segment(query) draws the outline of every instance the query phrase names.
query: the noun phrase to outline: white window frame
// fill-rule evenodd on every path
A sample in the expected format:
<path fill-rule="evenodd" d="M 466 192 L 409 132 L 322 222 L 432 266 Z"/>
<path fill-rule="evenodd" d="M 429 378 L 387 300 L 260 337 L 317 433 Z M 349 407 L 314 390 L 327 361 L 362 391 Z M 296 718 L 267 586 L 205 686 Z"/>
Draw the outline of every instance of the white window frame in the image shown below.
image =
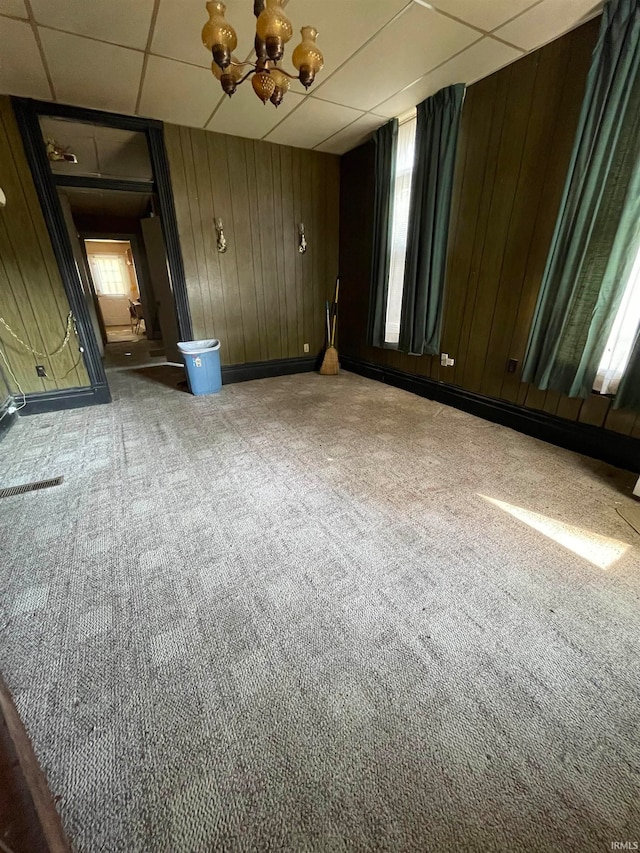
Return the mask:
<path fill-rule="evenodd" d="M 414 168 L 415 148 L 416 116 L 415 112 L 399 124 L 396 157 L 395 181 L 393 186 L 392 229 L 389 276 L 385 317 L 385 328 L 384 343 L 390 347 L 395 347 L 399 344 L 400 323 L 403 294 L 412 182 Z"/>

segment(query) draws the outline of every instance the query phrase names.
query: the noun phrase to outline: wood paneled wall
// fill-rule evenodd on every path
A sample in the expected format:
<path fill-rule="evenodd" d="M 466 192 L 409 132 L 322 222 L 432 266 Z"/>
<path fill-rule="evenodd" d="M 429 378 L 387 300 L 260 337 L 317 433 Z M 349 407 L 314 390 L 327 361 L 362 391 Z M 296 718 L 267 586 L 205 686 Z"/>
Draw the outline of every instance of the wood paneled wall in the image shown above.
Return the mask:
<path fill-rule="evenodd" d="M 609 399 L 595 394 L 585 400 L 567 398 L 554 392 L 542 392 L 520 380 L 520 370 L 561 197 L 579 114 L 591 55 L 600 25 L 597 19 L 468 88 L 464 104 L 453 195 L 444 317 L 441 350 L 456 359 L 455 368 L 441 368 L 438 357 L 414 357 L 366 345 L 373 207 L 373 150 L 369 143 L 342 157 L 341 177 L 341 301 L 340 346 L 343 353 L 455 385 L 468 390 L 574 420 L 640 436 L 640 416 L 611 408 Z M 519 361 L 515 374 L 507 371 L 509 358 Z"/>
<path fill-rule="evenodd" d="M 7 207 L 0 209 L 0 315 L 21 339 L 40 352 L 53 352 L 64 340 L 69 306 L 24 151 L 9 98 L 0 96 L 0 184 L 7 197 Z M 84 363 L 79 359 L 78 342 L 73 333 L 68 347 L 61 354 L 49 358 L 33 355 L 14 340 L 4 327 L 0 325 L 0 342 L 12 371 L 25 393 L 46 391 L 89 385 Z M 37 378 L 35 367 L 37 363 L 45 366 L 48 378 Z M 4 368 L 13 393 L 17 390 L 13 379 Z"/>
<path fill-rule="evenodd" d="M 221 340 L 222 362 L 228 364 L 270 360 L 303 355 L 303 345 L 308 342 L 311 354 L 319 353 L 324 341 L 324 302 L 333 292 L 338 265 L 339 191 L 339 158 L 331 155 L 176 126 L 166 125 L 165 132 L 179 232 L 195 338 L 215 337 Z M 222 218 L 228 249 L 223 255 L 217 251 L 214 218 Z M 308 247 L 304 255 L 298 252 L 297 223 L 305 224 Z"/>

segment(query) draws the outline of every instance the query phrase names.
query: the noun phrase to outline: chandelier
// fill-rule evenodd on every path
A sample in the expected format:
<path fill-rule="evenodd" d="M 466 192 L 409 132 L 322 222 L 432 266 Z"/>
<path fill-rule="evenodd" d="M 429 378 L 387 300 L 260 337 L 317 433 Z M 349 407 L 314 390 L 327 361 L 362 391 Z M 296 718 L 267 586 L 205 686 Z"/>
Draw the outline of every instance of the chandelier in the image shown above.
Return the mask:
<path fill-rule="evenodd" d="M 233 54 L 237 46 L 237 36 L 235 30 L 225 19 L 226 4 L 214 0 L 206 3 L 209 19 L 202 29 L 202 43 L 213 54 L 212 71 L 227 96 L 232 96 L 239 85 L 252 75 L 252 87 L 263 103 L 270 101 L 277 107 L 282 101 L 290 86 L 290 79 L 299 80 L 307 90 L 323 66 L 323 56 L 316 44 L 317 32 L 312 26 L 306 26 L 301 29 L 302 41 L 293 51 L 292 62 L 299 75 L 293 75 L 278 66 L 284 55 L 284 46 L 291 39 L 293 32 L 291 23 L 285 15 L 281 0 L 254 0 L 254 13 L 257 19 L 255 42 L 256 62 L 239 62 Z M 250 67 L 243 77 L 243 68 Z"/>

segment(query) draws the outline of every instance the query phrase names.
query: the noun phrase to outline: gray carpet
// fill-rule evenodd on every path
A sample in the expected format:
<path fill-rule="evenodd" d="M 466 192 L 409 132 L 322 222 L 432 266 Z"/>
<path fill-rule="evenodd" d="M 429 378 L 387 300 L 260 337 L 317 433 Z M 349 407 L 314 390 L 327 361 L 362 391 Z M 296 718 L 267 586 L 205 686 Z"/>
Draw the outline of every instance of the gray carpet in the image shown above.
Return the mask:
<path fill-rule="evenodd" d="M 513 851 L 606 851 L 614 841 L 640 841 L 640 539 L 615 510 L 631 500 L 632 476 L 451 409 L 351 375 L 285 377 L 225 387 L 219 398 L 193 398 L 143 374 L 113 372 L 114 405 L 22 419 L 0 444 L 0 487 L 64 474 L 63 486 L 1 501 L 2 666 L 77 851 Z"/>

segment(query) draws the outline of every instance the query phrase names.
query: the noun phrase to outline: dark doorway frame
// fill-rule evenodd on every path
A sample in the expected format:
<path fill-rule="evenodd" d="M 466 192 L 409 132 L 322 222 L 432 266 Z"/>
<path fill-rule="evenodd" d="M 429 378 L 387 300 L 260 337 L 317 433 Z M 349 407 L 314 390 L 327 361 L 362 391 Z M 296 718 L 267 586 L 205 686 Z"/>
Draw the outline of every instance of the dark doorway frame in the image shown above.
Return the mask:
<path fill-rule="evenodd" d="M 110 402 L 111 398 L 105 371 L 83 292 L 57 191 L 59 183 L 50 169 L 39 123 L 39 116 L 49 116 L 114 128 L 142 132 L 146 136 L 154 178 L 153 184 L 146 184 L 146 191 L 156 192 L 167 253 L 167 259 L 174 296 L 178 329 L 183 340 L 189 340 L 193 337 L 183 261 L 181 251 L 162 122 L 154 120 L 16 97 L 12 97 L 12 104 L 42 210 L 71 310 L 75 316 L 86 367 L 93 392 L 92 399 L 85 397 L 85 404 Z M 86 178 L 89 186 L 113 189 L 131 189 L 131 182 Z"/>

